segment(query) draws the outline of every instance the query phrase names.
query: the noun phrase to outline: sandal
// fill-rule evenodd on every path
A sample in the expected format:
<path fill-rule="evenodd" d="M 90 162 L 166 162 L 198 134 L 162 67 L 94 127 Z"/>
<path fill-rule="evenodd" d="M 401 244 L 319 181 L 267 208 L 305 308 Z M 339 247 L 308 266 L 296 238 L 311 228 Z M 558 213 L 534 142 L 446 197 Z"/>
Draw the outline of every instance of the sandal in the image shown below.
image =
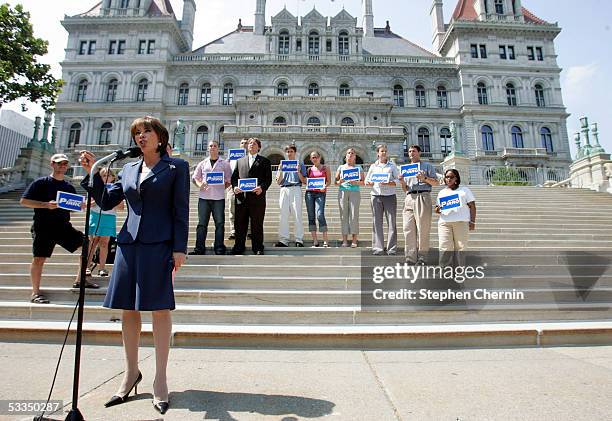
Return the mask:
<path fill-rule="evenodd" d="M 42 304 L 47 304 L 51 302 L 42 294 L 32 294 L 30 301 L 31 303 Z"/>
<path fill-rule="evenodd" d="M 107 277 L 109 276 L 109 272 L 108 271 L 104 269 L 100 269 L 98 273 L 99 276 L 102 277 Z"/>
<path fill-rule="evenodd" d="M 358 242 L 352 242 L 351 244 L 351 248 L 357 248 L 358 246 Z"/>
<path fill-rule="evenodd" d="M 345 247 L 344 248 L 348 247 L 348 243 L 347 242 L 343 242 L 341 245 L 341 247 Z"/>
<path fill-rule="evenodd" d="M 99 287 L 99 285 L 88 281 L 85 281 L 85 288 L 98 289 Z M 80 282 L 74 282 L 73 284 L 73 288 L 80 288 Z"/>

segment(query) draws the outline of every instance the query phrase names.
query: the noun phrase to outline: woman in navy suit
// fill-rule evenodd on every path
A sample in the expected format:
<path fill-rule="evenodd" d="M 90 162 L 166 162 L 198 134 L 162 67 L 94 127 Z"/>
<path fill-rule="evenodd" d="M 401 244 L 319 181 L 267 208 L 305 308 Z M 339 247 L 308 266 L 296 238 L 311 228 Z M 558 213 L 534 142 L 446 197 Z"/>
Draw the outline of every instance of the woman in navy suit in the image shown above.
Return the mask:
<path fill-rule="evenodd" d="M 89 176 L 83 180 L 82 186 L 88 189 L 102 210 L 112 209 L 125 198 L 128 208 L 128 216 L 117 238 L 117 252 L 104 306 L 110 308 L 123 310 L 122 321 L 122 333 L 127 367 L 119 391 L 104 405 L 108 407 L 125 402 L 132 389 L 136 389 L 142 377 L 138 367 L 138 352 L 141 323 L 140 311 L 152 311 L 153 330 L 156 359 L 156 373 L 153 385 L 154 396 L 153 405 L 162 414 L 168 410 L 168 391 L 166 373 L 172 325 L 170 312 L 175 306 L 172 277 L 184 262 L 187 248 L 189 204 L 189 167 L 186 161 L 169 157 L 166 152 L 169 136 L 168 131 L 157 118 L 147 116 L 134 120 L 130 129 L 132 138 L 144 153 L 142 159 L 124 165 L 121 180 L 107 188 L 99 174 L 94 174 L 93 188 L 88 187 Z M 89 175 L 96 156 L 85 150 L 80 157 L 81 164 Z"/>

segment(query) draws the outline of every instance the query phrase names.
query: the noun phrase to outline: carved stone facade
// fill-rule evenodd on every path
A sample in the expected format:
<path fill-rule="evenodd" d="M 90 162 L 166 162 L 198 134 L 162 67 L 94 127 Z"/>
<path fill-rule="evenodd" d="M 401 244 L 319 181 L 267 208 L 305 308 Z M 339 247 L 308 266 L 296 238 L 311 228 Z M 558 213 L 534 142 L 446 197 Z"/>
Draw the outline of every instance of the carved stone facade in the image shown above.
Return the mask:
<path fill-rule="evenodd" d="M 265 26 L 265 0 L 256 0 L 255 28 L 239 24 L 236 30 L 194 50 L 191 45 L 196 4 L 191 0 L 185 0 L 185 15 L 178 21 L 167 0 L 106 0 L 86 13 L 66 18 L 62 23 L 69 33 L 62 78 L 67 82 L 58 104 L 59 147 L 66 150 L 79 144 L 129 144 L 129 122 L 147 113 L 161 117 L 172 133 L 179 119 L 186 125 L 185 154 L 195 157 L 205 154 L 207 139 L 220 139 L 223 148 L 235 147 L 242 137 L 258 136 L 264 142 L 262 153 L 278 160 L 285 144 L 294 142 L 302 159 L 316 148 L 328 162 L 340 163 L 347 147 L 355 147 L 363 162 L 374 160 L 373 144 L 388 143 L 391 156 L 402 162 L 407 145 L 421 144 L 425 158 L 439 164 L 452 149 L 449 124 L 454 121 L 463 153 L 477 166 L 513 166 L 565 171 L 571 159 L 566 126 L 567 113 L 563 104 L 554 41 L 561 29 L 534 16 L 517 1 L 504 0 L 501 11 L 499 2 L 460 0 L 449 24 L 444 23 L 441 0 L 433 0 L 432 10 L 434 54 L 395 34 L 390 28 L 367 28 L 373 21 L 373 0 L 364 0 L 362 26 L 345 10 L 327 19 L 315 9 L 300 19 L 284 9 L 270 19 L 271 25 Z"/>

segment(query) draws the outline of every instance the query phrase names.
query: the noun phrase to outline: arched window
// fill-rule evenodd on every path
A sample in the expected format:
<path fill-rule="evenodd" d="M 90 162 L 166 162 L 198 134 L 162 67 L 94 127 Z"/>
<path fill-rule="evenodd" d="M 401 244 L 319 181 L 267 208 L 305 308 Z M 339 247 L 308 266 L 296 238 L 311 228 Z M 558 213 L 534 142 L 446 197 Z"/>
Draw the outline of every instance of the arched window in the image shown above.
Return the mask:
<path fill-rule="evenodd" d="M 349 38 L 348 33 L 344 32 L 339 33 L 338 44 L 338 54 L 341 55 L 349 55 Z"/>
<path fill-rule="evenodd" d="M 405 104 L 404 99 L 404 90 L 402 86 L 400 85 L 395 85 L 393 89 L 393 95 L 394 105 L 398 107 L 404 107 Z"/>
<path fill-rule="evenodd" d="M 312 116 L 314 117 L 310 117 L 307 121 L 307 126 L 319 126 L 321 125 L 320 120 L 318 117 Z"/>
<path fill-rule="evenodd" d="M 69 134 L 68 143 L 68 148 L 74 147 L 80 143 L 81 125 L 81 124 L 77 122 L 71 125 Z"/>
<path fill-rule="evenodd" d="M 85 102 L 87 94 L 88 82 L 86 79 L 82 79 L 79 83 L 78 85 L 76 98 L 76 102 Z"/>
<path fill-rule="evenodd" d="M 179 88 L 178 99 L 178 103 L 176 103 L 180 106 L 183 105 L 183 106 L 188 104 L 189 89 L 189 85 L 186 83 L 182 83 Z"/>
<path fill-rule="evenodd" d="M 452 147 L 451 134 L 449 129 L 445 127 L 440 130 L 440 137 L 441 151 L 444 156 L 446 156 L 452 152 Z"/>
<path fill-rule="evenodd" d="M 286 82 L 282 82 L 277 85 L 277 96 L 288 96 L 288 85 Z"/>
<path fill-rule="evenodd" d="M 423 153 L 429 153 L 431 152 L 430 141 L 430 134 L 428 129 L 423 127 L 418 129 L 418 145 L 420 146 L 422 154 Z"/>
<path fill-rule="evenodd" d="M 408 129 L 405 127 L 403 127 L 403 139 L 404 137 L 403 143 L 403 147 L 404 157 L 408 157 L 409 155 L 408 151 L 409 149 L 409 136 Z"/>
<path fill-rule="evenodd" d="M 287 124 L 286 118 L 282 116 L 279 116 L 275 118 L 273 122 L 273 126 L 286 126 Z"/>
<path fill-rule="evenodd" d="M 319 96 L 319 87 L 317 83 L 311 83 L 308 88 L 308 96 Z"/>
<path fill-rule="evenodd" d="M 104 122 L 106 123 L 103 123 L 100 129 L 99 136 L 99 145 L 109 145 L 111 142 L 112 127 L 112 123 L 108 122 Z"/>
<path fill-rule="evenodd" d="M 437 91 L 437 97 L 438 107 L 441 108 L 448 108 L 448 94 L 446 88 L 443 86 L 438 86 Z"/>
<path fill-rule="evenodd" d="M 351 93 L 350 88 L 348 84 L 344 83 L 345 84 L 341 84 L 339 88 L 339 96 L 343 97 L 347 97 L 351 95 Z"/>
<path fill-rule="evenodd" d="M 486 151 L 493 151 L 495 150 L 494 141 L 493 131 L 491 127 L 487 125 L 483 125 L 481 129 L 481 133 L 483 148 Z"/>
<path fill-rule="evenodd" d="M 195 147 L 196 151 L 203 151 L 207 150 L 208 141 L 209 135 L 209 130 L 207 126 L 203 125 L 199 127 L 198 128 L 196 132 L 196 143 Z"/>
<path fill-rule="evenodd" d="M 495 0 L 495 10 L 496 14 L 501 15 L 505 14 L 504 13 L 504 0 Z"/>
<path fill-rule="evenodd" d="M 278 54 L 281 55 L 288 55 L 290 50 L 290 37 L 288 32 L 286 31 L 282 31 L 279 35 Z"/>
<path fill-rule="evenodd" d="M 233 85 L 230 83 L 224 84 L 223 93 L 222 103 L 224 106 L 228 106 L 233 105 L 234 91 Z"/>
<path fill-rule="evenodd" d="M 506 88 L 507 102 L 509 106 L 517 106 L 517 101 L 516 90 L 514 84 L 510 83 L 506 84 Z"/>
<path fill-rule="evenodd" d="M 118 87 L 118 80 L 114 78 L 108 82 L 107 89 L 106 101 L 109 102 L 113 102 L 115 101 Z"/>
<path fill-rule="evenodd" d="M 142 78 L 139 82 L 138 84 L 136 100 L 138 102 L 144 102 L 146 98 L 148 87 L 148 81 L 146 78 Z"/>
<path fill-rule="evenodd" d="M 341 122 L 341 126 L 350 127 L 354 127 L 355 125 L 354 120 L 350 117 L 344 117 Z"/>
<path fill-rule="evenodd" d="M 488 98 L 487 89 L 486 85 L 482 82 L 477 83 L 477 89 L 478 103 L 481 105 L 487 105 L 488 103 Z"/>
<path fill-rule="evenodd" d="M 211 101 L 211 85 L 208 83 L 204 83 L 201 88 L 201 92 L 200 105 L 210 105 Z"/>
<path fill-rule="evenodd" d="M 319 35 L 316 31 L 312 31 L 309 35 L 308 42 L 308 51 L 309 55 L 319 55 L 320 51 L 320 39 Z"/>
<path fill-rule="evenodd" d="M 547 153 L 553 153 L 554 151 L 552 136 L 551 130 L 547 127 L 543 127 L 540 131 L 542 147 L 546 149 Z"/>
<path fill-rule="evenodd" d="M 426 96 L 425 89 L 422 85 L 418 85 L 415 89 L 415 93 L 416 107 L 421 108 L 425 108 L 426 106 Z"/>
<path fill-rule="evenodd" d="M 524 148 L 523 135 L 521 128 L 517 126 L 513 126 L 511 130 L 512 142 L 513 147 L 516 148 Z"/>
<path fill-rule="evenodd" d="M 546 106 L 543 86 L 539 84 L 536 84 L 534 88 L 535 92 L 536 104 L 539 107 L 544 107 Z"/>

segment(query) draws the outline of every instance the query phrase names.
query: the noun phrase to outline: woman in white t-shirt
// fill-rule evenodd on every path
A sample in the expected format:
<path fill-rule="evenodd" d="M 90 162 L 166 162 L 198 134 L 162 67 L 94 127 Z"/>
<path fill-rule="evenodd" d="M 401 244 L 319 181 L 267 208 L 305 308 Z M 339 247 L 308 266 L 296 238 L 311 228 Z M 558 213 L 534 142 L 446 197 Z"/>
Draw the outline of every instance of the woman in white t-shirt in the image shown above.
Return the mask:
<path fill-rule="evenodd" d="M 469 231 L 475 230 L 476 216 L 476 208 L 475 199 L 469 188 L 460 186 L 461 179 L 459 173 L 456 169 L 447 169 L 444 174 L 444 180 L 446 187 L 439 192 L 437 198 L 437 203 L 434 208 L 435 212 L 440 215 L 438 223 L 438 229 L 440 256 L 440 266 L 453 266 L 453 256 L 456 256 L 455 260 L 456 266 L 465 266 L 465 258 L 464 253 L 467 249 Z"/>

